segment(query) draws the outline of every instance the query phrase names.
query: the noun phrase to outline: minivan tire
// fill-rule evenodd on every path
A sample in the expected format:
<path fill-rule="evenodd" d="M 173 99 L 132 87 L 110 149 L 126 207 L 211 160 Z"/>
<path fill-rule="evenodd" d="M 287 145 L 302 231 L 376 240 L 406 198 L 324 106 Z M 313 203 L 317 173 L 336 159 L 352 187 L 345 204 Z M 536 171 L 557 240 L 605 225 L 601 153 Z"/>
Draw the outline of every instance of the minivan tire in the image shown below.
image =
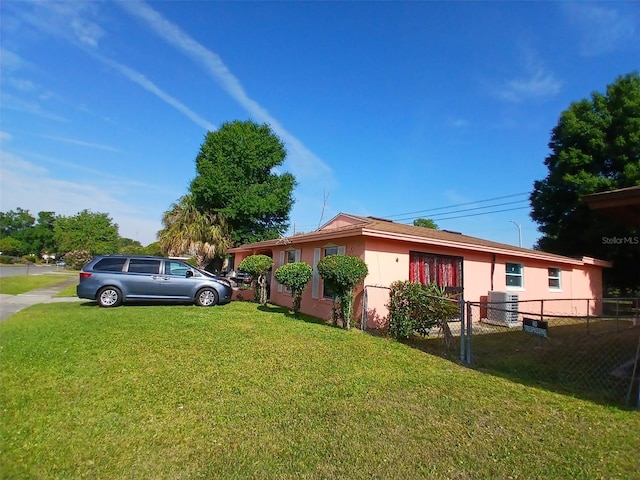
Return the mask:
<path fill-rule="evenodd" d="M 116 307 L 122 304 L 122 294 L 120 290 L 115 287 L 108 286 L 100 289 L 97 294 L 96 298 L 99 306 L 105 308 Z"/>
<path fill-rule="evenodd" d="M 197 292 L 195 305 L 207 307 L 214 306 L 218 303 L 218 293 L 214 289 L 210 288 L 204 288 Z"/>

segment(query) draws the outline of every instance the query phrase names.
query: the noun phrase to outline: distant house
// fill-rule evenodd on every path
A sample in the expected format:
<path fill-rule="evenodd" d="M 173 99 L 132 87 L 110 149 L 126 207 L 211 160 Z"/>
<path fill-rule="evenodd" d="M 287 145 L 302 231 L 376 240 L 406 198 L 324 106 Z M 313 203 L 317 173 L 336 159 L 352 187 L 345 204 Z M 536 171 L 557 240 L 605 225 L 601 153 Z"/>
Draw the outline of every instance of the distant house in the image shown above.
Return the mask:
<path fill-rule="evenodd" d="M 461 292 L 467 301 L 486 301 L 489 291 L 517 293 L 520 300 L 537 299 L 554 299 L 554 313 L 571 315 L 584 314 L 590 303 L 577 300 L 602 298 L 602 269 L 612 265 L 608 262 L 587 257 L 572 258 L 499 243 L 444 230 L 437 230 L 396 223 L 387 220 L 341 213 L 314 232 L 279 239 L 248 244 L 229 250 L 235 257 L 235 266 L 248 255 L 263 254 L 274 259 L 274 269 L 285 263 L 303 261 L 314 267 L 314 277 L 303 294 L 301 309 L 303 313 L 326 319 L 331 318 L 332 302 L 315 267 L 323 256 L 341 253 L 359 257 L 367 263 L 369 274 L 355 296 L 356 315 L 361 315 L 366 295 L 366 320 L 368 328 L 383 327 L 387 317 L 388 287 L 395 280 L 410 280 L 425 283 L 434 282 L 452 292 Z M 291 306 L 291 296 L 285 287 L 272 279 L 270 285 L 270 301 L 278 305 Z"/>

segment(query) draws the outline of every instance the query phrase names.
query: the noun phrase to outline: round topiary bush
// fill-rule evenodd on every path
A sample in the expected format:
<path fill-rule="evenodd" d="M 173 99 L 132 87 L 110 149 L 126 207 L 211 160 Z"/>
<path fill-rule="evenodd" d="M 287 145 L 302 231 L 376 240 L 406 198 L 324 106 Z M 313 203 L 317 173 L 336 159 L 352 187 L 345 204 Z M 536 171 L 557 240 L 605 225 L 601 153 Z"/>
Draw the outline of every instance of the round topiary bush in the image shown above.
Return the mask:
<path fill-rule="evenodd" d="M 293 307 L 294 313 L 297 317 L 300 310 L 302 294 L 306 286 L 313 275 L 313 271 L 311 266 L 304 262 L 295 262 L 282 265 L 274 273 L 275 280 L 291 289 L 293 300 Z"/>

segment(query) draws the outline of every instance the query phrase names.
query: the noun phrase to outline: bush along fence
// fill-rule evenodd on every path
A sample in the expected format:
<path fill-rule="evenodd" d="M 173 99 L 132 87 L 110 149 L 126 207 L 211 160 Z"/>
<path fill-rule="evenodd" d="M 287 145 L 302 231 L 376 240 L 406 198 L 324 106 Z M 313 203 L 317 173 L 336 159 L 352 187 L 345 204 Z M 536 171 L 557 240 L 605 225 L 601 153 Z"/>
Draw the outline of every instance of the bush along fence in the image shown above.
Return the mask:
<path fill-rule="evenodd" d="M 558 392 L 600 402 L 640 409 L 640 298 L 594 299 L 565 299 L 553 300 L 470 302 L 429 288 L 406 285 L 410 282 L 396 282 L 389 290 L 388 334 L 404 342 L 429 353 L 461 362 L 475 368 L 528 384 L 533 384 Z M 442 309 L 445 302 L 450 306 Z M 365 309 L 367 293 L 365 288 Z"/>

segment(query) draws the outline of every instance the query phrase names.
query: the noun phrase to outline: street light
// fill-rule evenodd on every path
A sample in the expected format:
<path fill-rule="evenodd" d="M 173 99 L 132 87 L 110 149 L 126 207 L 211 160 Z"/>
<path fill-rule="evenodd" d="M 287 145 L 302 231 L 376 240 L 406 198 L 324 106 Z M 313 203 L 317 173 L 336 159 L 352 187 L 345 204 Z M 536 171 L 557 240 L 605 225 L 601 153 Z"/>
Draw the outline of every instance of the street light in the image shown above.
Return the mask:
<path fill-rule="evenodd" d="M 517 226 L 519 233 L 519 246 L 522 247 L 522 230 L 521 225 L 512 220 L 510 220 L 510 222 Z"/>

